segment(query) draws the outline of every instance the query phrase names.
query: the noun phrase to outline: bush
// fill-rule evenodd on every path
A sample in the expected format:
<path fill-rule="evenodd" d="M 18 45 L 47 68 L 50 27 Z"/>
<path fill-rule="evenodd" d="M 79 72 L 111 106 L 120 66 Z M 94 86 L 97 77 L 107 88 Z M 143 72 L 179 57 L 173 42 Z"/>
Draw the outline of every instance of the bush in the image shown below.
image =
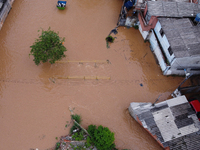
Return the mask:
<path fill-rule="evenodd" d="M 60 147 L 60 142 L 57 142 L 56 145 L 55 150 L 58 150 Z"/>
<path fill-rule="evenodd" d="M 82 130 L 79 132 L 77 132 L 72 135 L 72 138 L 76 141 L 80 141 L 84 139 L 84 131 Z"/>
<path fill-rule="evenodd" d="M 115 39 L 115 38 L 110 35 L 107 37 L 106 36 L 106 41 L 109 42 L 113 43 Z"/>
<path fill-rule="evenodd" d="M 81 120 L 82 122 L 81 117 L 81 116 L 76 114 L 75 115 L 71 115 L 71 118 L 77 122 L 79 124 L 81 124 Z M 73 130 L 79 129 L 80 130 L 82 129 L 79 127 L 80 126 L 75 123 L 74 123 L 72 127 L 70 129 L 70 134 L 73 134 Z"/>
<path fill-rule="evenodd" d="M 34 61 L 36 65 L 39 65 L 41 61 L 44 63 L 49 61 L 51 64 L 55 63 L 55 61 L 59 60 L 65 56 L 64 52 L 67 51 L 67 50 L 62 43 L 63 43 L 65 39 L 64 38 L 60 38 L 57 33 L 49 29 L 46 31 L 42 30 L 42 32 L 38 39 L 36 39 L 35 43 L 31 46 L 31 50 L 29 55 L 33 55 L 34 57 Z"/>
<path fill-rule="evenodd" d="M 91 137 L 88 137 L 87 140 L 86 144 L 88 145 L 92 144 L 90 145 L 94 144 L 98 150 L 111 150 L 115 148 L 114 139 L 115 141 L 114 134 L 115 133 L 113 133 L 106 127 L 101 126 L 100 124 L 97 129 L 95 125 L 91 125 L 89 126 L 88 127 L 88 133 L 89 133 Z"/>
<path fill-rule="evenodd" d="M 75 115 L 71 115 L 71 118 L 75 120 L 78 124 L 81 124 L 81 120 L 82 122 L 81 117 L 81 116 L 76 114 Z"/>

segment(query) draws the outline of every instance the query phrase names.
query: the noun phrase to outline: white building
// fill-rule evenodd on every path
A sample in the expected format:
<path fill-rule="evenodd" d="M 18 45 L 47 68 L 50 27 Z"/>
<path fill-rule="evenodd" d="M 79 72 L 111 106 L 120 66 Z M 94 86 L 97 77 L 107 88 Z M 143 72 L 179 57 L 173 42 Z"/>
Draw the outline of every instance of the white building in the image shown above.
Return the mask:
<path fill-rule="evenodd" d="M 155 55 L 157 59 L 162 71 L 164 75 L 185 75 L 185 71 L 191 73 L 200 74 L 200 26 L 196 25 L 192 22 L 193 17 L 200 11 L 200 5 L 192 3 L 180 2 L 148 1 L 145 9 L 143 13 L 140 13 L 138 17 L 140 22 L 140 31 L 144 39 L 148 39 L 151 45 L 151 50 Z"/>

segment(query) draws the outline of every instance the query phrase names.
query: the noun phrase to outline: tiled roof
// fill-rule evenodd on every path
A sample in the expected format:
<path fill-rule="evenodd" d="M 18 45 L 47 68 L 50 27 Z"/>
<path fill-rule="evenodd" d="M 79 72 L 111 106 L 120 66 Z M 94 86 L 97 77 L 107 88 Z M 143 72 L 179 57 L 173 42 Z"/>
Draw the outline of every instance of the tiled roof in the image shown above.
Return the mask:
<path fill-rule="evenodd" d="M 176 98 L 174 98 L 154 105 L 153 107 L 151 103 L 131 103 L 129 109 L 130 114 L 147 130 L 154 136 L 157 141 L 162 144 L 164 149 L 165 148 L 169 147 L 170 149 L 189 150 L 195 149 L 195 150 L 200 148 L 200 122 L 197 117 L 195 113 L 192 109 L 185 96 L 181 96 Z"/>
<path fill-rule="evenodd" d="M 200 26 L 193 26 L 189 18 L 184 18 L 180 19 L 174 18 L 158 18 L 158 19 L 161 24 L 163 30 L 168 40 L 172 50 L 177 58 L 192 56 L 196 55 L 200 55 Z"/>
<path fill-rule="evenodd" d="M 148 12 L 150 16 L 156 16 L 173 17 L 191 17 L 196 16 L 196 14 L 200 12 L 200 5 L 192 3 L 186 2 L 178 2 L 160 1 L 148 1 L 147 4 L 148 8 Z"/>

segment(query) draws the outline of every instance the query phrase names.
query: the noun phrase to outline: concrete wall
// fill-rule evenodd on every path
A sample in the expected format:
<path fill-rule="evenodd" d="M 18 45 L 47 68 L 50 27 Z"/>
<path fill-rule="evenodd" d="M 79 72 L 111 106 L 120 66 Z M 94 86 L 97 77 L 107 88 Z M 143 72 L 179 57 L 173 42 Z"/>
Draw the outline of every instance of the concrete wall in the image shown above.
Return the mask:
<path fill-rule="evenodd" d="M 143 31 L 140 23 L 139 26 L 139 30 L 144 40 L 146 40 L 149 34 L 149 31 Z"/>
<path fill-rule="evenodd" d="M 157 40 L 155 36 L 154 32 L 151 32 L 150 36 L 149 37 L 149 41 L 151 45 L 151 48 L 157 59 L 162 71 L 164 72 L 167 68 L 167 66 L 164 60 L 164 58 L 160 48 Z"/>
<path fill-rule="evenodd" d="M 170 55 L 170 52 L 169 54 L 168 49 L 170 45 L 168 41 L 166 35 L 165 37 L 165 33 L 162 37 L 160 33 L 161 27 L 161 25 L 159 21 L 158 21 L 154 29 L 155 32 L 158 39 L 159 40 L 162 47 L 164 51 L 165 55 L 167 58 L 169 63 L 171 63 L 174 58 L 175 58 L 174 54 Z"/>
<path fill-rule="evenodd" d="M 200 55 L 195 57 L 190 57 L 178 58 L 174 61 L 172 65 L 174 69 L 175 68 L 179 68 L 177 69 L 183 68 L 187 68 L 185 69 L 189 68 L 193 69 L 194 68 L 199 68 L 200 70 Z"/>
<path fill-rule="evenodd" d="M 166 73 L 166 75 L 176 74 L 177 75 L 185 75 L 185 72 L 184 70 L 185 68 L 188 73 L 199 74 L 200 74 L 200 55 L 195 57 L 190 57 L 178 58 L 174 59 L 174 60 L 171 65 L 171 67 Z"/>

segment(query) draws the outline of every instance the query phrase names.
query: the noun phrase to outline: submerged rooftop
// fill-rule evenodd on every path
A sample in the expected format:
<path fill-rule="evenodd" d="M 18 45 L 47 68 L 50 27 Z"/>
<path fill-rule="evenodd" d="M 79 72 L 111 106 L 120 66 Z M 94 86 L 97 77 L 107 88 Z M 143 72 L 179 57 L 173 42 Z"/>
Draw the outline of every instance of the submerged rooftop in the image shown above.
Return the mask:
<path fill-rule="evenodd" d="M 199 149 L 200 145 L 200 122 L 197 117 L 195 113 L 192 109 L 185 96 L 181 96 L 176 98 L 174 98 L 154 105 L 153 107 L 151 103 L 131 103 L 129 109 L 130 114 L 135 118 L 135 120 L 143 126 L 158 142 L 163 148 L 168 149 L 179 149 L 184 150 Z"/>
<path fill-rule="evenodd" d="M 200 26 L 194 26 L 191 22 L 189 18 L 184 18 L 180 19 L 174 18 L 158 18 L 158 19 L 161 24 L 163 30 L 168 40 L 172 50 L 177 58 L 183 57 L 187 57 L 196 55 L 200 55 Z"/>

